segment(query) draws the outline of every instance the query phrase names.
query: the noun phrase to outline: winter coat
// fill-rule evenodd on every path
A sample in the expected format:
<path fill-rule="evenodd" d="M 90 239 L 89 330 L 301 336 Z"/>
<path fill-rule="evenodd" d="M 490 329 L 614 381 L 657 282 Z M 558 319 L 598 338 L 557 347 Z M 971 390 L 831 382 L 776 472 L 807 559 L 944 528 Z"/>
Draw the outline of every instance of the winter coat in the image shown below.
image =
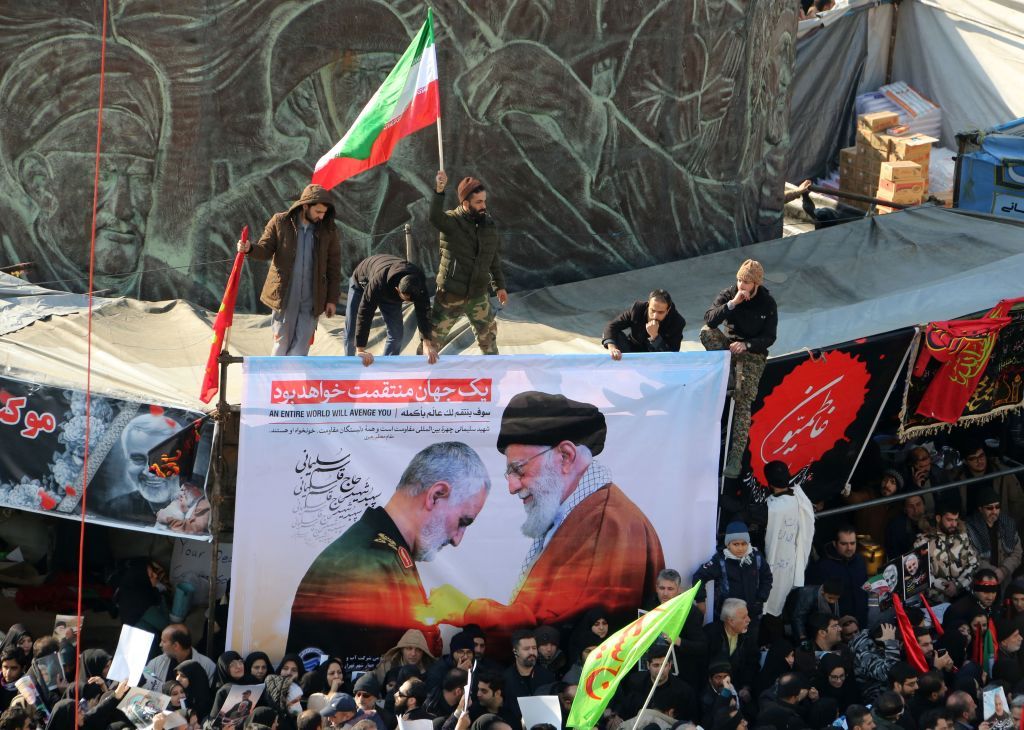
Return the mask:
<path fill-rule="evenodd" d="M 726 304 L 737 294 L 737 287 L 734 285 L 721 291 L 705 314 L 705 325 L 714 328 L 725 323 L 725 335 L 730 342 L 746 341 L 750 353 L 767 355 L 769 346 L 775 343 L 778 317 L 776 302 L 766 287 L 760 286 L 753 298 L 737 305 L 730 310 Z"/>
<path fill-rule="evenodd" d="M 384 687 L 386 674 L 391 670 L 400 667 L 403 662 L 403 648 L 418 648 L 422 650 L 423 654 L 417 669 L 420 674 L 425 674 L 433 663 L 435 659 L 429 648 L 426 638 L 421 631 L 414 629 L 408 629 L 402 636 L 396 645 L 384 653 L 378 666 L 373 670 L 373 674 L 380 684 Z"/>
<path fill-rule="evenodd" d="M 971 582 L 979 563 L 977 554 L 961 524 L 960 529 L 952 535 L 934 529 L 920 536 L 915 544 L 915 548 L 926 543 L 928 548 L 930 571 L 930 586 L 927 599 L 937 604 L 951 600 L 942 589 L 947 582 L 955 583 L 959 593 L 970 591 Z"/>
<path fill-rule="evenodd" d="M 636 352 L 676 352 L 680 350 L 685 324 L 685 320 L 673 304 L 659 325 L 658 335 L 653 339 L 648 336 L 646 326 L 649 319 L 648 312 L 649 300 L 637 300 L 634 304 L 605 326 L 602 337 L 602 343 L 606 346 L 610 343 L 614 343 L 617 333 L 628 331 L 627 338 Z"/>
<path fill-rule="evenodd" d="M 726 598 L 738 598 L 746 601 L 751 618 L 759 617 L 764 603 L 770 594 L 772 586 L 772 572 L 762 553 L 751 545 L 751 559 L 747 565 L 742 565 L 741 560 L 732 555 L 727 548 L 715 555 L 693 573 L 692 583 L 701 579 L 702 583 L 695 600 L 702 603 L 706 597 L 706 582 L 715 581 L 716 604 Z"/>
<path fill-rule="evenodd" d="M 850 559 L 840 556 L 832 543 L 828 543 L 824 549 L 822 558 L 817 561 L 809 572 L 817 583 L 823 584 L 831 580 L 839 581 L 844 586 L 838 603 L 840 615 L 853 615 L 858 621 L 859 625 L 866 626 L 868 618 L 867 594 L 862 587 L 868 578 L 866 562 L 857 551 Z"/>
<path fill-rule="evenodd" d="M 902 659 L 898 640 L 885 640 L 883 649 L 879 649 L 876 641 L 871 638 L 868 630 L 864 629 L 854 636 L 850 643 L 850 648 L 854 656 L 854 667 L 856 679 L 860 684 L 863 697 L 866 702 L 873 702 L 887 687 L 888 671 Z"/>
<path fill-rule="evenodd" d="M 364 348 L 368 341 L 374 314 L 380 303 L 401 304 L 403 301 L 396 290 L 401 280 L 407 276 L 411 276 L 416 280 L 419 293 L 413 300 L 418 329 L 424 341 L 431 338 L 430 305 L 430 298 L 426 288 L 424 272 L 420 267 L 394 255 L 379 254 L 364 259 L 356 266 L 352 277 L 363 291 L 358 310 L 355 326 L 355 346 Z"/>
<path fill-rule="evenodd" d="M 506 289 L 502 271 L 500 238 L 493 220 L 488 217 L 481 223 L 474 222 L 465 212 L 461 206 L 446 212 L 444 208 L 444 193 L 437 193 L 432 197 L 429 215 L 430 222 L 440 231 L 440 258 L 436 281 L 438 290 L 457 297 L 474 298 L 488 293 L 492 279 L 497 290 Z"/>
<path fill-rule="evenodd" d="M 340 297 L 341 273 L 341 254 L 339 234 L 334 222 L 335 210 L 329 194 L 320 185 L 308 185 L 300 197 L 287 211 L 274 214 L 268 222 L 260 239 L 252 245 L 249 253 L 255 259 L 272 261 L 260 298 L 263 303 L 274 310 L 281 310 L 287 302 L 298 244 L 298 217 L 304 204 L 326 204 L 327 211 L 320 223 L 314 225 L 313 300 L 313 317 L 324 313 L 327 303 L 337 303 Z"/>

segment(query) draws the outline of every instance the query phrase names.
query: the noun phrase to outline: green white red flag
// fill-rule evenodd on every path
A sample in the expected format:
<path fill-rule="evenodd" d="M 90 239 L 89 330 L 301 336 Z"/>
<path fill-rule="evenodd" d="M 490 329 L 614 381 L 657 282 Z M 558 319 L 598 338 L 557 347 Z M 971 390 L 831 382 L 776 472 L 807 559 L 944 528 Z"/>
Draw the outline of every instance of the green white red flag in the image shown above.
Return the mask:
<path fill-rule="evenodd" d="M 435 122 L 440 114 L 437 66 L 432 19 L 432 11 L 428 10 L 427 18 L 416 37 L 381 86 L 362 110 L 352 126 L 337 144 L 316 163 L 311 181 L 328 189 L 361 172 L 388 160 L 399 140 Z"/>
<path fill-rule="evenodd" d="M 240 276 L 245 257 L 245 253 L 237 252 L 226 287 L 225 292 L 214 323 L 214 333 L 201 387 L 200 398 L 204 403 L 208 403 L 219 390 L 219 356 L 224 346 L 227 329 L 231 328 L 238 291 Z M 249 228 L 245 225 L 240 236 L 243 241 L 249 241 Z"/>
<path fill-rule="evenodd" d="M 578 689 L 566 723 L 567 727 L 590 728 L 597 726 L 603 712 L 621 681 L 626 677 L 628 672 L 658 638 L 664 634 L 673 642 L 678 638 L 691 608 L 700 584 L 700 580 L 691 589 L 658 606 L 609 637 L 588 656 L 582 671 Z"/>

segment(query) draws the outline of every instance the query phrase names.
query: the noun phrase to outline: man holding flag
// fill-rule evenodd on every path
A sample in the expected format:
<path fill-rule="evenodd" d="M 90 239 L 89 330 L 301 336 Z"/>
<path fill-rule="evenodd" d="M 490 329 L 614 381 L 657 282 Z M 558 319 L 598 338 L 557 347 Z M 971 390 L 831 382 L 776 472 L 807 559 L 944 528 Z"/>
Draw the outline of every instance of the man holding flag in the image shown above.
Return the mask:
<path fill-rule="evenodd" d="M 320 314 L 334 315 L 340 294 L 341 272 L 341 255 L 339 235 L 334 222 L 334 206 L 326 190 L 319 185 L 311 184 L 306 187 L 298 200 L 286 211 L 272 216 L 258 242 L 253 244 L 244 239 L 237 242 L 237 250 L 262 260 L 270 260 L 271 264 L 261 295 L 261 301 L 273 310 L 272 331 L 274 342 L 272 354 L 307 356 Z"/>

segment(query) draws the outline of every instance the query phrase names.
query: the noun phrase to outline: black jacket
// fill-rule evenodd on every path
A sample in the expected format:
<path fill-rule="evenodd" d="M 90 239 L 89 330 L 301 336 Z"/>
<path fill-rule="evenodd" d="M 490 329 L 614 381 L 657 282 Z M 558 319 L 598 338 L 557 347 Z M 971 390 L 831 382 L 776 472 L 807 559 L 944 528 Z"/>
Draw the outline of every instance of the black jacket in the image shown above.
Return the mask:
<path fill-rule="evenodd" d="M 673 304 L 660 324 L 658 336 L 652 339 L 647 336 L 646 325 L 649 320 L 648 313 L 648 300 L 639 300 L 606 325 L 602 337 L 603 344 L 607 347 L 609 342 L 614 342 L 616 334 L 629 330 L 627 337 L 634 350 L 642 352 L 676 352 L 680 349 L 685 321 Z"/>
<path fill-rule="evenodd" d="M 838 603 L 840 613 L 853 615 L 861 625 L 867 625 L 868 615 L 868 597 L 862 586 L 868 580 L 866 561 L 860 554 L 855 552 L 852 558 L 843 558 L 836 551 L 834 544 L 830 543 L 825 546 L 823 557 L 816 562 L 808 572 L 809 582 L 824 583 L 829 580 L 837 580 L 843 584 L 843 590 Z"/>
<path fill-rule="evenodd" d="M 384 254 L 379 254 L 363 259 L 356 267 L 353 274 L 353 280 L 364 290 L 357 314 L 355 343 L 357 347 L 365 347 L 368 342 L 373 316 L 381 302 L 402 304 L 402 300 L 396 290 L 402 278 L 411 275 L 416 281 L 420 293 L 413 300 L 419 330 L 423 339 L 429 340 L 431 336 L 430 307 L 430 300 L 426 289 L 424 272 L 420 267 L 396 256 Z"/>
<path fill-rule="evenodd" d="M 744 341 L 748 344 L 750 352 L 767 355 L 769 347 L 775 342 L 778 318 L 776 302 L 766 287 L 760 286 L 755 296 L 730 310 L 726 304 L 738 293 L 735 285 L 720 292 L 705 314 L 705 322 L 710 328 L 725 324 L 725 335 L 730 342 Z"/>
<path fill-rule="evenodd" d="M 738 638 L 736 649 L 732 655 L 728 655 L 728 641 L 725 633 L 724 624 L 720 619 L 704 626 L 704 632 L 708 642 L 708 663 L 718 660 L 728 661 L 731 667 L 730 673 L 733 686 L 738 690 L 745 688 L 753 689 L 760 664 L 760 650 L 757 644 L 757 637 L 747 633 L 741 634 Z"/>
<path fill-rule="evenodd" d="M 505 289 L 501 260 L 501 245 L 500 238 L 493 220 L 488 216 L 478 223 L 465 213 L 461 206 L 446 212 L 444 208 L 444 192 L 432 195 L 429 214 L 430 223 L 440 231 L 440 257 L 436 281 L 438 291 L 447 293 L 455 297 L 474 298 L 487 294 L 492 281 L 497 290 Z"/>
<path fill-rule="evenodd" d="M 721 550 L 693 573 L 692 582 L 703 581 L 696 597 L 696 601 L 703 601 L 706 596 L 706 582 L 715 581 L 716 603 L 727 598 L 739 598 L 746 601 L 752 618 L 757 618 L 760 614 L 764 603 L 770 594 L 772 585 L 772 574 L 767 561 L 761 552 L 752 547 L 753 552 L 751 562 L 744 567 L 737 558 L 727 558 Z"/>

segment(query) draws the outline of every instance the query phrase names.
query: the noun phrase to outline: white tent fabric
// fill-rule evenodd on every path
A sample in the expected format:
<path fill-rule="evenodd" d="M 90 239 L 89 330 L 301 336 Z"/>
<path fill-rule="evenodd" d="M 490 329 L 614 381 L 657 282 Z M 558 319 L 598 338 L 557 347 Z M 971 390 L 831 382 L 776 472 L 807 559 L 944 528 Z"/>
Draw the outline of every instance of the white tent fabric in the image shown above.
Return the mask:
<path fill-rule="evenodd" d="M 1024 116 L 1024 59 L 1024 4 L 1017 0 L 913 0 L 900 3 L 893 66 L 893 78 L 905 81 L 943 108 L 942 145 L 955 149 L 955 134 L 962 131 L 989 128 L 997 124 Z"/>
<path fill-rule="evenodd" d="M 719 290 L 731 284 L 739 264 L 748 257 L 764 263 L 770 289 L 780 305 L 779 334 L 773 356 L 806 348 L 814 349 L 925 322 L 951 318 L 987 309 L 1000 299 L 1024 295 L 1024 225 L 930 206 L 858 221 L 815 232 L 626 273 L 523 293 L 512 292 L 510 304 L 499 316 L 498 341 L 502 354 L 602 352 L 600 340 L 604 324 L 653 288 L 667 288 L 687 321 L 684 349 L 702 349 L 697 340 L 704 312 Z M 196 409 L 205 408 L 197 396 L 208 352 L 214 314 L 182 301 L 147 303 L 116 299 L 94 314 L 93 387 L 97 392 L 149 402 Z M 86 317 L 80 313 L 38 321 L 0 339 L 0 375 L 50 384 L 84 387 Z M 269 316 L 236 314 L 230 346 L 234 354 L 267 355 L 270 347 Z M 342 318 L 322 319 L 311 355 L 342 355 Z M 465 326 L 441 355 L 478 354 L 471 331 Z M 227 390 L 228 402 L 240 402 L 240 370 L 232 367 Z M 371 351 L 380 352 L 384 331 L 379 325 L 371 334 Z M 410 341 L 403 354 L 412 355 L 416 345 Z M 407 334 L 415 327 L 407 312 Z"/>

